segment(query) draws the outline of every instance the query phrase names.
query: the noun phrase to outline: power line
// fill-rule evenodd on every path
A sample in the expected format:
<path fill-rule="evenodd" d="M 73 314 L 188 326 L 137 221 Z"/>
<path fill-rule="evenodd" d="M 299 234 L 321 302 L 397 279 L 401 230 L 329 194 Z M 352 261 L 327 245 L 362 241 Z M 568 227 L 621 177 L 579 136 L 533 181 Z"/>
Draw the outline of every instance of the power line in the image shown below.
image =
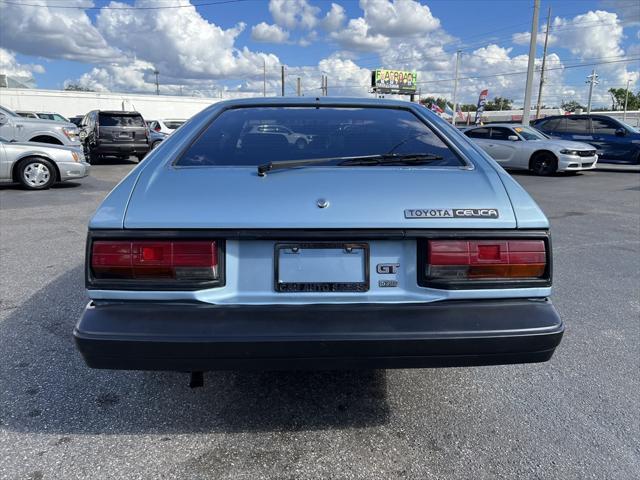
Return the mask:
<path fill-rule="evenodd" d="M 3 3 L 7 5 L 36 7 L 45 8 L 69 9 L 90 10 L 151 10 L 174 9 L 194 7 L 198 7 L 237 3 L 251 1 L 256 1 L 254 0 L 221 0 L 209 1 L 197 4 L 191 4 L 155 6 L 142 6 L 112 7 L 107 6 L 99 7 L 86 7 L 75 5 L 62 5 L 40 4 L 34 4 L 18 2 L 14 2 L 7 0 L 0 0 Z"/>
<path fill-rule="evenodd" d="M 640 57 L 633 57 L 620 60 L 600 62 L 581 63 L 563 66 L 546 68 L 546 71 L 561 70 L 567 69 L 582 68 L 592 66 L 621 63 L 631 63 L 640 60 Z M 509 76 L 522 75 L 528 73 L 526 71 L 515 71 L 505 72 L 487 75 L 480 75 L 463 77 L 459 77 L 458 80 L 472 80 L 505 76 Z M 426 84 L 451 82 L 455 79 L 452 78 L 421 81 L 415 83 L 425 85 Z M 365 88 L 371 86 L 368 84 L 346 84 L 342 85 L 336 85 L 332 88 Z M 320 87 L 305 89 L 304 91 L 318 90 Z M 546 84 L 550 86 L 555 84 Z"/>

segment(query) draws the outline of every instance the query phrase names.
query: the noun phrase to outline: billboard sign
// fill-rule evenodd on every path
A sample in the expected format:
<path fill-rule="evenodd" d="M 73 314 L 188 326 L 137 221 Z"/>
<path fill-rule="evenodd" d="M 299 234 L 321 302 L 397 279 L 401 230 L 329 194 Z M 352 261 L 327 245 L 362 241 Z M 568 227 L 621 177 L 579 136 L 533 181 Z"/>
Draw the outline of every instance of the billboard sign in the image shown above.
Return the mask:
<path fill-rule="evenodd" d="M 416 94 L 417 82 L 417 72 L 381 69 L 377 69 L 372 72 L 372 87 L 377 93 Z"/>

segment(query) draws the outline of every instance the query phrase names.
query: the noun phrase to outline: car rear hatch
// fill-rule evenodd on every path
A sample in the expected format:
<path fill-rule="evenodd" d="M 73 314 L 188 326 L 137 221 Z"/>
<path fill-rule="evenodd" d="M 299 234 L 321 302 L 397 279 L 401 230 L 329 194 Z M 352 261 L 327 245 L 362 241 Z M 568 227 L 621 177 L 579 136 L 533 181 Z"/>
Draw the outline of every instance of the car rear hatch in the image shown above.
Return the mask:
<path fill-rule="evenodd" d="M 104 143 L 125 144 L 146 144 L 148 141 L 148 132 L 142 116 L 138 113 L 118 112 L 100 112 L 99 117 L 99 129 L 98 133 L 100 141 Z"/>
<path fill-rule="evenodd" d="M 259 177 L 255 168 L 216 167 L 146 169 L 142 173 L 129 202 L 123 228 L 254 229 L 372 229 L 421 229 L 442 228 L 505 229 L 516 228 L 516 219 L 507 193 L 497 174 L 491 169 L 386 167 L 318 167 L 283 170 Z M 495 210 L 495 214 L 485 214 L 476 210 Z"/>

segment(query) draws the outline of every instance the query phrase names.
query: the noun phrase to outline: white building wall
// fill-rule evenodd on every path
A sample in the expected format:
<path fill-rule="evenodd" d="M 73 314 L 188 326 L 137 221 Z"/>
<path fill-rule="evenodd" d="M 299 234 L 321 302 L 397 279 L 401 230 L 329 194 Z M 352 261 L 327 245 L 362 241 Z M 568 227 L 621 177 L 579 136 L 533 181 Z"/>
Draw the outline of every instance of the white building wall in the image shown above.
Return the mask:
<path fill-rule="evenodd" d="M 42 111 L 55 112 L 67 117 L 83 115 L 92 110 L 134 110 L 140 112 L 145 119 L 174 118 L 189 118 L 210 105 L 219 101 L 219 98 L 208 98 L 181 96 L 146 95 L 138 94 L 66 91 L 31 89 L 0 88 L 0 104 L 12 110 Z"/>

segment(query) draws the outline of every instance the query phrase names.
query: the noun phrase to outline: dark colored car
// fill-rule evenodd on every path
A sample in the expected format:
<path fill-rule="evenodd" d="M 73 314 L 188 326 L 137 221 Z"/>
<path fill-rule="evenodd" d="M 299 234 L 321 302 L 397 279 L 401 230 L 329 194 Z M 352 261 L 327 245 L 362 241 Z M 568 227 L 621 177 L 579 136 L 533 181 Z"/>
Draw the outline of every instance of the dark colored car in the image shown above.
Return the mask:
<path fill-rule="evenodd" d="M 79 115 L 81 116 L 74 116 L 69 118 L 69 121 L 75 125 L 79 127 L 80 127 L 81 124 L 84 117 L 85 116 Z"/>
<path fill-rule="evenodd" d="M 531 125 L 552 137 L 588 143 L 596 147 L 599 161 L 610 162 L 631 163 L 640 164 L 640 132 L 636 129 L 617 119 L 604 115 L 577 115 L 555 116 L 548 117 L 534 121 Z"/>
<path fill-rule="evenodd" d="M 106 156 L 114 156 L 126 159 L 134 155 L 139 161 L 150 151 L 149 130 L 141 114 L 134 111 L 104 111 L 94 110 L 85 115 L 81 123 L 80 136 L 82 140 L 86 157 L 91 162 Z"/>

